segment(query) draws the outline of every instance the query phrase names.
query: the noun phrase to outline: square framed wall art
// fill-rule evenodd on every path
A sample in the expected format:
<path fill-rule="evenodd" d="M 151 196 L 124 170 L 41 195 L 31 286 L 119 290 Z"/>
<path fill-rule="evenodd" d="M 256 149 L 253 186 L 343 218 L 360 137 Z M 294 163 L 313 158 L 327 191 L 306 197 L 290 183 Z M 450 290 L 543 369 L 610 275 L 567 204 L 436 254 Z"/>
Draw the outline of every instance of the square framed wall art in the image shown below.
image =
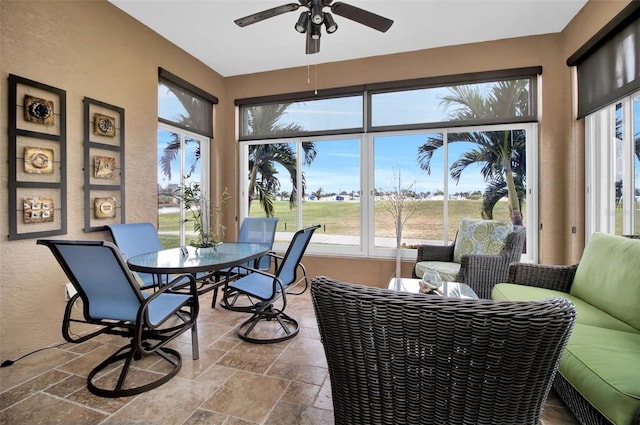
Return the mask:
<path fill-rule="evenodd" d="M 9 226 L 9 240 L 16 240 L 67 234 L 67 225 L 66 148 L 66 92 L 61 89 L 22 77 L 10 74 L 8 78 L 8 145 L 9 195 L 8 204 Z"/>
<path fill-rule="evenodd" d="M 83 100 L 84 106 L 84 204 L 84 232 L 92 232 L 105 230 L 105 225 L 123 223 L 125 215 L 124 202 L 125 198 L 124 175 L 124 148 L 125 144 L 124 109 L 86 96 Z"/>

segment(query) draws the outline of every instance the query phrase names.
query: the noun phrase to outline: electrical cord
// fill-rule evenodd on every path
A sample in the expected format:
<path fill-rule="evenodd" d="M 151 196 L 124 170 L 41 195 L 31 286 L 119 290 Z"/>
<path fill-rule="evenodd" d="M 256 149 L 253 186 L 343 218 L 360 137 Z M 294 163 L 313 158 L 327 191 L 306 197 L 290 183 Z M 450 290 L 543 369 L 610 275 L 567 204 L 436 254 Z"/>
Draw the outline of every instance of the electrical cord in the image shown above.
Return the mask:
<path fill-rule="evenodd" d="M 68 343 L 68 341 L 64 341 L 55 345 L 54 345 L 41 348 L 28 353 L 13 360 L 8 359 L 0 363 L 0 368 L 8 367 L 12 365 L 16 362 L 24 358 L 41 351 L 49 349 L 56 348 L 60 347 Z M 78 302 L 75 302 L 74 307 L 79 310 Z M 74 336 L 77 336 L 74 332 L 70 333 Z"/>
<path fill-rule="evenodd" d="M 16 362 L 26 357 L 36 353 L 47 349 L 56 348 L 66 344 L 68 343 L 66 341 L 56 345 L 44 347 L 23 355 L 16 359 L 12 360 L 9 359 L 4 361 L 0 364 L 0 368 L 2 368 L 7 367 L 12 365 Z"/>

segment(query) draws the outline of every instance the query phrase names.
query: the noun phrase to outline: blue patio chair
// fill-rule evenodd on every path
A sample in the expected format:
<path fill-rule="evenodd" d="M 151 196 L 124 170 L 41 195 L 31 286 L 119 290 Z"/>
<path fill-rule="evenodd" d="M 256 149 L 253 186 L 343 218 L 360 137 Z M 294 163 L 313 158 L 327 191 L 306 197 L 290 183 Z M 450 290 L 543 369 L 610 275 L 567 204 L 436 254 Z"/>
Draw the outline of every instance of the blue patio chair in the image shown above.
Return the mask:
<path fill-rule="evenodd" d="M 293 236 L 292 240 L 274 275 L 256 268 L 244 267 L 249 273 L 233 282 L 229 279 L 225 279 L 225 293 L 230 290 L 246 295 L 256 302 L 250 307 L 241 307 L 229 306 L 230 310 L 242 311 L 252 313 L 251 317 L 241 323 L 237 329 L 238 336 L 243 340 L 255 343 L 274 343 L 289 339 L 297 335 L 299 328 L 297 321 L 283 312 L 287 306 L 286 292 L 288 287 L 298 282 L 296 273 L 301 260 L 315 230 L 321 226 L 316 225 L 297 231 Z M 277 324 L 282 329 L 266 329 L 269 324 Z M 282 305 L 279 309 L 274 304 L 281 299 Z M 259 324 L 263 325 L 256 329 Z"/>
<path fill-rule="evenodd" d="M 157 233 L 156 229 L 152 223 L 144 222 L 139 223 L 111 224 L 106 226 L 110 232 L 113 240 L 125 257 L 130 258 L 142 254 L 159 251 L 164 249 Z M 198 292 L 200 295 L 213 290 L 212 308 L 215 307 L 217 298 L 218 288 L 224 283 L 218 281 L 216 272 L 202 272 L 194 275 L 199 285 Z M 145 273 L 134 273 L 140 278 L 142 290 L 156 286 L 166 284 L 170 277 L 166 275 L 157 275 Z"/>
<path fill-rule="evenodd" d="M 119 250 L 114 244 L 104 241 L 72 241 L 43 239 L 36 242 L 49 248 L 70 280 L 77 292 L 68 302 L 65 311 L 62 329 L 64 339 L 73 343 L 81 343 L 102 334 L 118 335 L 130 339 L 129 343 L 118 350 L 94 368 L 87 377 L 87 385 L 90 392 L 101 397 L 119 397 L 130 396 L 151 390 L 165 383 L 178 373 L 182 364 L 181 353 L 165 346 L 184 332 L 191 330 L 192 356 L 195 361 L 199 356 L 197 331 L 198 297 L 195 278 L 190 275 L 180 275 L 154 292 L 143 292 L 122 258 Z M 154 367 L 154 373 L 148 375 L 157 377 L 140 382 L 139 378 L 128 376 L 132 366 L 154 364 L 144 357 L 155 356 L 162 363 L 162 367 Z M 72 332 L 71 327 L 73 323 L 89 324 L 98 327 L 84 333 L 86 326 Z M 75 307 L 80 300 L 82 307 L 82 318 L 71 317 L 77 315 Z M 178 287 L 184 288 L 187 284 L 189 293 L 177 293 L 172 291 Z"/>
<path fill-rule="evenodd" d="M 243 220 L 238 236 L 237 242 L 257 243 L 267 245 L 271 251 L 274 241 L 278 218 L 253 217 L 248 217 Z M 226 276 L 232 279 L 238 278 L 247 273 L 247 268 L 253 268 L 265 271 L 270 271 L 272 256 L 266 255 L 256 260 L 243 264 L 242 267 L 236 267 L 229 269 L 220 270 L 219 277 Z M 233 304 L 237 301 L 238 293 L 234 291 L 227 293 L 223 291 L 223 295 L 221 301 L 221 306 L 225 308 Z"/>
<path fill-rule="evenodd" d="M 239 233 L 237 241 L 240 242 L 257 243 L 267 245 L 272 248 L 275 236 L 277 224 L 280 218 L 248 217 L 243 220 Z M 247 264 L 245 265 L 265 271 L 270 269 L 271 263 L 271 256 L 265 255 L 259 259 L 253 264 Z M 240 268 L 235 272 L 242 273 Z"/>
<path fill-rule="evenodd" d="M 147 253 L 159 251 L 164 249 L 153 224 L 145 222 L 139 223 L 115 224 L 110 224 L 106 226 L 110 233 L 113 241 L 118 247 L 121 252 L 128 258 Z M 164 275 L 157 275 L 146 273 L 136 273 L 142 282 L 141 289 L 145 289 L 162 284 L 166 284 L 168 280 L 168 276 Z"/>

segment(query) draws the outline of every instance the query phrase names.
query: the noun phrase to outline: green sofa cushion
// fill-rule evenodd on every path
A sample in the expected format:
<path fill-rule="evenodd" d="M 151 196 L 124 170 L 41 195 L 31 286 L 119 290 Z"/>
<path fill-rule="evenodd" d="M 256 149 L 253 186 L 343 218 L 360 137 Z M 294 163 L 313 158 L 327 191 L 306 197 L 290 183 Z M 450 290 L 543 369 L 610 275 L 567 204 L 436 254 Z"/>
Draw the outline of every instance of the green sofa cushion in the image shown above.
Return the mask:
<path fill-rule="evenodd" d="M 595 233 L 591 237 L 585 248 L 569 293 L 640 330 L 640 240 L 600 233 Z"/>
<path fill-rule="evenodd" d="M 633 417 L 640 409 L 640 334 L 624 332 L 576 323 L 562 357 L 559 367 L 559 373 L 573 385 L 587 401 L 598 408 L 601 413 L 615 424 L 630 424 Z"/>
<path fill-rule="evenodd" d="M 507 221 L 487 220 L 462 218 L 459 228 L 454 248 L 453 258 L 453 262 L 460 263 L 462 254 L 499 254 L 502 250 L 506 241 L 507 236 L 513 231 L 513 224 Z"/>
<path fill-rule="evenodd" d="M 563 297 L 571 301 L 576 306 L 576 322 L 578 323 L 627 332 L 637 333 L 639 331 L 624 322 L 612 316 L 574 296 L 560 291 L 515 284 L 508 284 L 502 283 L 494 286 L 492 293 L 492 299 L 497 300 L 520 301 L 533 301 L 553 297 Z"/>

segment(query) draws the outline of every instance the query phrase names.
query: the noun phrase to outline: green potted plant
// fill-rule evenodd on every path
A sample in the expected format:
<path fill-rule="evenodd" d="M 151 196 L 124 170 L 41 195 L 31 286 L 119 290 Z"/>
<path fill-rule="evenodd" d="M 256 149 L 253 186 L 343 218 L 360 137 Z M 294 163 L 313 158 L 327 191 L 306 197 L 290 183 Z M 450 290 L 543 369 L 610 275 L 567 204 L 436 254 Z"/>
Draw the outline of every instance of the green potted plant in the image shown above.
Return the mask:
<path fill-rule="evenodd" d="M 183 201 L 186 216 L 183 222 L 193 221 L 193 229 L 197 236 L 197 240 L 190 243 L 190 245 L 200 248 L 215 246 L 225 235 L 226 227 L 218 222 L 217 218 L 221 215 L 231 197 L 226 187 L 221 196 L 219 204 L 211 209 L 210 200 L 203 194 L 201 185 L 197 182 L 190 182 L 182 187 L 179 194 L 175 196 Z M 209 221 L 213 218 L 216 223 L 210 226 Z"/>

